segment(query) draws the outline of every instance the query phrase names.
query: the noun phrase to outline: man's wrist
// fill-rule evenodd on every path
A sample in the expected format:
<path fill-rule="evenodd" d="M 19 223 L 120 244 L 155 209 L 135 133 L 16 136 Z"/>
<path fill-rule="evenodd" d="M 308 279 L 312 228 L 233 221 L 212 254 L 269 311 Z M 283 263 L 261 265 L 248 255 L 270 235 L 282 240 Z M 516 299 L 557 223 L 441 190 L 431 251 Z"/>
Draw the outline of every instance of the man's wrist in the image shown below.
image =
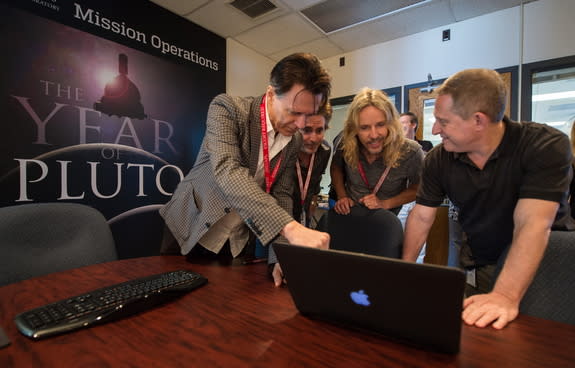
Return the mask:
<path fill-rule="evenodd" d="M 283 236 L 287 238 L 287 234 L 288 234 L 298 226 L 298 223 L 294 220 L 286 224 L 282 229 L 280 233 Z"/>
<path fill-rule="evenodd" d="M 504 297 L 513 303 L 519 304 L 524 293 L 517 289 L 517 285 L 510 284 L 498 278 L 495 283 L 492 292 L 500 295 Z"/>
<path fill-rule="evenodd" d="M 385 200 L 378 199 L 379 208 L 383 209 L 387 209 L 385 205 Z"/>
<path fill-rule="evenodd" d="M 347 192 L 343 191 L 344 192 L 338 192 L 336 189 L 337 200 L 342 199 L 347 197 Z"/>

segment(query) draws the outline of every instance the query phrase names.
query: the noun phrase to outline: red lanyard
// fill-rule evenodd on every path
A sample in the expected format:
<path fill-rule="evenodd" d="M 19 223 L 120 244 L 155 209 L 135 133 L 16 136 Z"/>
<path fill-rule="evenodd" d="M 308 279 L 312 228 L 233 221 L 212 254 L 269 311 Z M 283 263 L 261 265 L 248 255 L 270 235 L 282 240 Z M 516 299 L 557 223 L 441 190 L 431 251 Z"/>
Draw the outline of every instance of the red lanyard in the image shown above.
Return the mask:
<path fill-rule="evenodd" d="M 375 187 L 373 188 L 372 193 L 373 194 L 377 193 L 377 192 L 381 186 L 389 172 L 392 165 L 388 165 L 385 170 L 380 177 Z M 371 190 L 365 171 L 361 162 L 358 162 L 358 169 L 361 177 L 367 187 L 367 188 Z"/>
<path fill-rule="evenodd" d="M 312 175 L 312 172 L 315 155 L 315 151 L 311 157 L 307 173 L 305 184 L 303 182 L 300 163 L 299 162 L 299 158 L 296 162 L 296 166 L 301 198 L 301 203 L 303 206 L 309 187 L 310 179 Z"/>
<path fill-rule="evenodd" d="M 267 193 L 270 193 L 271 187 L 276 178 L 277 173 L 281 162 L 283 157 L 283 153 L 279 159 L 272 171 L 270 173 L 269 147 L 268 144 L 267 127 L 265 95 L 264 94 L 260 107 L 261 132 L 262 140 L 263 158 L 265 178 L 266 190 Z"/>

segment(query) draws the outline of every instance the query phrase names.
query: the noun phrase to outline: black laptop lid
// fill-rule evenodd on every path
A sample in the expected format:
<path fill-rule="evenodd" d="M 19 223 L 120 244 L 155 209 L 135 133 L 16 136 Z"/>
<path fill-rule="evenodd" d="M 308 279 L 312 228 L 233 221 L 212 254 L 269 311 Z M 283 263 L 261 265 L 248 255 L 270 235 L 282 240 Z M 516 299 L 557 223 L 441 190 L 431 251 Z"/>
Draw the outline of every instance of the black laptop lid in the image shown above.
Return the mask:
<path fill-rule="evenodd" d="M 287 285 L 296 306 L 301 313 L 311 317 L 318 318 L 360 329 L 365 329 L 424 347 L 445 352 L 453 353 L 459 350 L 464 285 L 465 279 L 463 271 L 454 268 L 407 262 L 395 259 L 335 250 L 321 250 L 313 248 L 282 244 L 274 244 L 274 248 L 287 281 Z"/>

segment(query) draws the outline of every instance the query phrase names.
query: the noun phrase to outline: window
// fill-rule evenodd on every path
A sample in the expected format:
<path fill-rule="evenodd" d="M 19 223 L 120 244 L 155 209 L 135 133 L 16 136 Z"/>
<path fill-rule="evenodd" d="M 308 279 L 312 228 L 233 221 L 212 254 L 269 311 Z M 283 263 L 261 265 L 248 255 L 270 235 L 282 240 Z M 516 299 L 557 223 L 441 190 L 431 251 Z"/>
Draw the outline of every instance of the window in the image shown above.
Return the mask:
<path fill-rule="evenodd" d="M 554 127 L 569 135 L 572 124 L 575 117 L 575 67 L 562 68 L 532 73 L 531 114 L 531 120 L 539 123 L 543 123 Z"/>
<path fill-rule="evenodd" d="M 524 65 L 522 75 L 522 95 L 521 120 L 538 122 L 552 126 L 562 131 L 568 135 L 575 119 L 575 56 L 568 56 Z"/>
<path fill-rule="evenodd" d="M 423 140 L 427 140 L 432 142 L 431 143 L 435 146 L 442 142 L 440 135 L 433 135 L 432 132 L 433 125 L 435 121 L 434 110 L 435 98 L 430 98 L 432 99 L 427 99 L 423 101 L 423 124 L 419 124 L 423 126 L 423 133 L 422 131 Z"/>

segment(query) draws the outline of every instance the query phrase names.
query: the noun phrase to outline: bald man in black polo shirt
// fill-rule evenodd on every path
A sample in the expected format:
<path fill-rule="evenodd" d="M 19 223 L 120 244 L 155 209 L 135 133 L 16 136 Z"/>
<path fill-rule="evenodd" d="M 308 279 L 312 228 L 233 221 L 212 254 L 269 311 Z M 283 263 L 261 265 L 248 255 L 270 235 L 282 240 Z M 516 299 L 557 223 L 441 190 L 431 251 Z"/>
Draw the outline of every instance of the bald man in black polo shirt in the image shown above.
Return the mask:
<path fill-rule="evenodd" d="M 506 89 L 503 81 L 497 72 L 485 69 L 470 69 L 457 73 L 446 80 L 438 90 L 434 114 L 436 119 L 432 132 L 441 136 L 442 144 L 427 155 L 415 206 L 407 219 L 403 259 L 411 261 L 415 260 L 434 220 L 437 208 L 447 196 L 459 210 L 459 220 L 467 236 L 467 253 L 462 253 L 462 265 L 468 269 L 468 283 L 475 287 L 466 288 L 466 298 L 464 302 L 463 320 L 468 324 L 483 327 L 491 325 L 499 330 L 517 317 L 520 302 L 538 267 L 548 242 L 550 230 L 571 230 L 575 228 L 567 203 L 567 195 L 572 173 L 571 165 L 572 154 L 568 137 L 560 131 L 542 124 L 513 122 L 504 117 Z M 509 251 L 503 267 L 496 280 L 494 273 L 498 261 L 508 247 Z"/>

